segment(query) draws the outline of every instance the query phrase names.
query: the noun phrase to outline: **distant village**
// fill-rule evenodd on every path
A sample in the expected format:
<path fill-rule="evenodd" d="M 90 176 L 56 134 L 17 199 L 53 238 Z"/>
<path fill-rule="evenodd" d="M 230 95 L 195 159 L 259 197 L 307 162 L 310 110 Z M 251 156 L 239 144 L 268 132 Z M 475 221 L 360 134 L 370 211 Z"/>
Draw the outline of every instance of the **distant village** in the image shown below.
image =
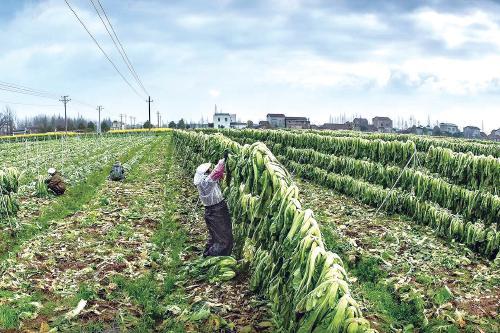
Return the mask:
<path fill-rule="evenodd" d="M 350 130 L 368 132 L 397 133 L 408 134 L 461 137 L 472 139 L 476 139 L 491 140 L 500 142 L 500 128 L 492 131 L 489 135 L 481 131 L 481 129 L 475 126 L 465 126 L 461 132 L 457 125 L 452 123 L 439 123 L 434 126 L 429 126 L 413 125 L 404 129 L 395 128 L 391 118 L 382 116 L 377 116 L 371 119 L 371 122 L 365 118 L 359 117 L 352 120 L 341 123 L 325 123 L 322 125 L 313 125 L 308 118 L 297 116 L 287 116 L 284 114 L 277 114 L 271 113 L 266 115 L 266 120 L 259 121 L 256 125 L 251 121 L 243 122 L 237 121 L 236 114 L 217 112 L 213 114 L 213 122 L 190 123 L 185 127 L 194 128 L 228 128 L 241 129 L 245 128 L 266 129 L 280 128 L 299 129 L 336 130 Z"/>
<path fill-rule="evenodd" d="M 199 122 L 187 122 L 182 119 L 177 123 L 173 121 L 164 124 L 161 118 L 161 114 L 157 112 L 156 122 L 136 123 L 136 117 L 121 115 L 119 120 L 104 119 L 101 123 L 85 119 L 81 117 L 75 118 L 68 118 L 67 125 L 68 130 L 79 132 L 106 131 L 119 129 L 165 127 L 176 128 L 227 128 L 242 129 L 246 128 L 263 129 L 285 128 L 294 129 L 341 130 L 349 130 L 367 132 L 396 133 L 408 134 L 459 137 L 474 139 L 490 140 L 500 142 L 500 128 L 492 130 L 489 134 L 484 133 L 481 129 L 475 126 L 466 126 L 461 130 L 457 125 L 452 123 L 436 122 L 434 126 L 430 126 L 430 119 L 427 126 L 422 126 L 411 116 L 409 124 L 401 119 L 397 119 L 395 126 L 391 118 L 383 116 L 376 116 L 369 120 L 360 116 L 348 121 L 345 116 L 339 117 L 335 123 L 330 116 L 330 121 L 321 125 L 310 124 L 310 118 L 299 116 L 289 116 L 278 113 L 270 113 L 266 115 L 266 119 L 255 123 L 251 121 L 242 122 L 238 119 L 236 114 L 219 111 L 216 106 L 211 120 L 203 119 Z M 41 115 L 17 121 L 13 112 L 7 108 L 5 112 L 0 112 L 0 135 L 12 135 L 30 133 L 40 133 L 52 131 L 63 131 L 65 127 L 65 119 L 60 116 L 50 116 Z"/>

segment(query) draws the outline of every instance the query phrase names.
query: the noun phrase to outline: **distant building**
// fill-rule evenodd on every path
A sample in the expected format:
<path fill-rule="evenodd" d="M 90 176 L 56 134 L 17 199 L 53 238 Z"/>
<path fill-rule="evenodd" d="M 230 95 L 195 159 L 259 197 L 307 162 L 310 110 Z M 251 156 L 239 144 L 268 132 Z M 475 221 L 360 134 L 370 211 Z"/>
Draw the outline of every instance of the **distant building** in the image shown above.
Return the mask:
<path fill-rule="evenodd" d="M 495 129 L 497 130 L 492 130 L 490 135 L 488 137 L 490 140 L 500 142 L 500 129 Z"/>
<path fill-rule="evenodd" d="M 270 126 L 274 128 L 285 128 L 286 124 L 285 125 L 285 120 L 286 118 L 284 114 L 267 114 L 266 119 Z"/>
<path fill-rule="evenodd" d="M 214 113 L 213 118 L 214 128 L 230 128 L 231 120 L 231 115 L 228 113 Z"/>
<path fill-rule="evenodd" d="M 259 121 L 258 127 L 256 128 L 265 129 L 270 129 L 271 127 L 269 122 L 267 121 Z"/>
<path fill-rule="evenodd" d="M 243 129 L 247 127 L 247 123 L 239 122 L 231 122 L 230 125 L 231 128 L 236 129 Z"/>
<path fill-rule="evenodd" d="M 417 126 L 413 125 L 415 126 L 410 127 L 405 130 L 401 130 L 400 133 L 407 134 L 411 134 L 422 135 L 426 134 L 426 129 L 422 126 Z"/>
<path fill-rule="evenodd" d="M 359 131 L 367 131 L 368 129 L 368 120 L 364 118 L 355 118 L 353 121 L 353 129 Z"/>
<path fill-rule="evenodd" d="M 463 133 L 465 138 L 480 138 L 481 136 L 481 132 L 479 128 L 474 126 L 466 126 L 465 128 L 464 126 Z"/>
<path fill-rule="evenodd" d="M 236 115 L 237 114 L 230 114 L 231 123 L 232 122 L 237 122 Z"/>
<path fill-rule="evenodd" d="M 393 123 L 391 119 L 387 117 L 377 117 L 379 116 L 372 118 L 372 122 L 377 131 L 382 132 L 392 132 L 393 127 Z"/>
<path fill-rule="evenodd" d="M 367 131 L 370 132 L 376 132 L 377 130 L 377 129 L 373 124 L 369 124 L 368 127 Z"/>
<path fill-rule="evenodd" d="M 28 128 L 24 128 L 22 129 L 17 129 L 13 131 L 12 130 L 12 135 L 18 135 L 29 134 L 31 133 Z"/>
<path fill-rule="evenodd" d="M 450 123 L 440 123 L 439 126 L 441 133 L 446 134 L 450 134 L 452 135 L 460 132 L 457 125 Z"/>
<path fill-rule="evenodd" d="M 121 124 L 121 122 L 114 120 L 116 121 L 113 121 L 111 126 L 111 130 L 117 130 L 124 129 L 122 128 L 123 124 Z"/>
<path fill-rule="evenodd" d="M 416 126 L 415 129 L 415 134 L 418 135 L 423 135 L 424 133 L 424 127 L 422 126 Z"/>
<path fill-rule="evenodd" d="M 330 130 L 351 130 L 352 128 L 352 127 L 351 123 L 347 122 L 348 123 L 342 124 L 329 123 L 325 123 L 319 127 L 321 128 L 319 129 Z"/>
<path fill-rule="evenodd" d="M 207 123 L 190 123 L 189 126 L 189 128 L 196 129 L 204 128 L 208 128 L 210 127 L 209 125 L 211 124 Z"/>
<path fill-rule="evenodd" d="M 309 129 L 310 127 L 310 121 L 305 117 L 285 117 L 285 126 L 286 128 L 303 129 Z"/>

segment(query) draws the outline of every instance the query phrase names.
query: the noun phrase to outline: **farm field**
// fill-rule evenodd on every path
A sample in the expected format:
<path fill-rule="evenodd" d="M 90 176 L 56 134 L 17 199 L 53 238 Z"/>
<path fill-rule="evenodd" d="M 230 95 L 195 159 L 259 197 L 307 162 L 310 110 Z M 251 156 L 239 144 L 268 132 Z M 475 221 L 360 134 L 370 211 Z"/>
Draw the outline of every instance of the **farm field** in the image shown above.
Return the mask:
<path fill-rule="evenodd" d="M 237 130 L 179 131 L 169 133 L 59 138 L 54 140 L 1 143 L 1 170 L 20 170 L 18 190 L 9 193 L 19 204 L 16 214 L 0 214 L 0 331 L 57 332 L 375 332 L 498 332 L 500 297 L 500 198 L 500 163 L 495 153 L 500 145 L 444 139 L 428 142 L 402 141 L 402 137 L 329 133 Z M 225 179 L 220 182 L 232 216 L 236 263 L 222 267 L 225 258 L 212 262 L 200 259 L 207 233 L 192 177 L 195 167 L 205 161 L 216 162 L 227 148 L 230 152 Z M 68 182 L 68 193 L 56 198 L 42 193 L 37 182 L 50 165 L 60 169 Z M 128 176 L 124 182 L 111 182 L 106 178 L 115 159 L 124 162 Z"/>
<path fill-rule="evenodd" d="M 449 321 L 457 323 L 462 317 L 471 330 L 495 331 L 498 327 L 498 312 L 500 289 L 500 270 L 488 260 L 472 253 L 469 249 L 460 244 L 450 242 L 435 236 L 433 230 L 427 226 L 412 225 L 410 220 L 404 216 L 375 214 L 375 209 L 319 185 L 297 179 L 298 185 L 302 192 L 304 207 L 314 209 L 321 224 L 327 247 L 340 255 L 348 263 L 353 284 L 353 291 L 359 298 L 365 308 L 364 313 L 379 331 L 388 331 L 392 328 L 412 326 L 421 329 L 427 324 L 427 330 L 453 331 L 453 325 Z"/>

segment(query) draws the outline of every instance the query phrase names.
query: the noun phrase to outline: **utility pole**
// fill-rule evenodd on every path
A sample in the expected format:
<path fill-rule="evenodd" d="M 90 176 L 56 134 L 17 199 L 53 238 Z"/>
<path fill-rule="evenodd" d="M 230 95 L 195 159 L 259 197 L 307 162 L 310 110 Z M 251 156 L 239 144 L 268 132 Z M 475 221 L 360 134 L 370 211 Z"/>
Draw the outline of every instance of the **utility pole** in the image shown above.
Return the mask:
<path fill-rule="evenodd" d="M 150 96 L 148 96 L 148 108 L 149 114 L 148 112 L 149 116 L 149 130 L 150 130 L 152 126 L 151 125 L 151 102 L 153 102 L 153 99 L 152 101 Z"/>
<path fill-rule="evenodd" d="M 65 131 L 67 135 L 68 126 L 67 123 L 67 103 L 72 100 L 68 98 L 70 96 L 64 95 L 66 96 L 62 96 L 60 101 L 63 102 L 64 106 L 65 122 Z"/>
<path fill-rule="evenodd" d="M 124 114 L 120 114 L 120 129 L 124 130 L 123 129 L 123 116 L 126 116 Z"/>
<path fill-rule="evenodd" d="M 161 127 L 160 126 L 160 114 L 158 110 L 157 112 L 157 128 Z"/>
<path fill-rule="evenodd" d="M 98 115 L 98 124 L 97 128 L 98 134 L 101 134 L 101 112 L 103 108 L 100 104 L 98 107 L 97 105 Z"/>

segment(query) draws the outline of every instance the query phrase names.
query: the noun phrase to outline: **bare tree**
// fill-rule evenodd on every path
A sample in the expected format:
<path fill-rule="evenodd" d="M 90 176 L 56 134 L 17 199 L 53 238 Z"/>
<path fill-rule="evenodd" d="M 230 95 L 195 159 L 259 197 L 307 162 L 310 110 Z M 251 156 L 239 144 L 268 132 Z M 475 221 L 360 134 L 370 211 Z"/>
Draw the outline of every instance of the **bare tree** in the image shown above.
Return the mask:
<path fill-rule="evenodd" d="M 0 133 L 10 135 L 13 133 L 15 126 L 15 113 L 9 106 L 5 106 L 4 112 L 0 113 Z"/>

